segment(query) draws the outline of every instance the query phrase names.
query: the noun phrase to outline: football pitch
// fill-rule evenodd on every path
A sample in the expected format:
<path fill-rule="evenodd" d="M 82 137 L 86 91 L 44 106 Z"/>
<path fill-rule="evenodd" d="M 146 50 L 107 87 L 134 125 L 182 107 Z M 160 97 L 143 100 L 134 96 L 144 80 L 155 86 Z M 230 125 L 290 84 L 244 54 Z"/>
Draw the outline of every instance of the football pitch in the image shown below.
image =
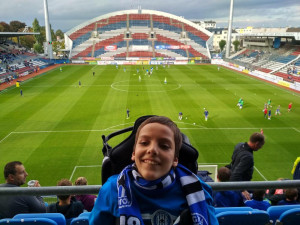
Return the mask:
<path fill-rule="evenodd" d="M 8 161 L 22 160 L 29 175 L 27 180 L 38 179 L 42 186 L 53 186 L 62 178 L 67 178 L 73 181 L 80 176 L 86 176 L 90 184 L 101 184 L 102 144 L 101 136 L 132 125 L 137 118 L 144 115 L 163 115 L 169 117 L 176 122 L 181 131 L 187 135 L 191 143 L 199 152 L 198 164 L 203 165 L 214 165 L 223 166 L 229 163 L 235 144 L 246 141 L 253 132 L 259 132 L 262 127 L 266 138 L 266 144 L 262 149 L 254 153 L 255 167 L 253 180 L 275 180 L 279 178 L 292 178 L 291 171 L 294 161 L 299 154 L 300 134 L 300 95 L 296 93 L 228 69 L 222 67 L 219 72 L 216 65 L 208 65 L 158 66 L 154 66 L 152 76 L 145 75 L 145 70 L 152 66 L 131 66 L 121 66 L 65 65 L 62 72 L 58 68 L 22 83 L 20 88 L 12 87 L 0 92 L 0 171 Z M 272 99 L 272 120 L 265 119 L 262 111 L 268 99 Z M 112 139 L 108 144 L 115 146 L 130 134 L 125 134 Z M 244 109 L 238 109 L 237 102 L 241 96 L 244 100 Z M 204 120 L 204 107 L 210 112 L 208 121 Z M 281 104 L 281 115 L 275 115 L 275 109 Z M 292 111 L 288 113 L 287 109 L 289 102 L 293 103 Z M 126 119 L 126 108 L 130 109 L 130 118 Z M 178 120 L 178 112 L 183 112 L 183 120 Z M 0 183 L 4 182 L 3 172 L 1 172 Z M 23 96 L 19 95 L 22 88 Z"/>

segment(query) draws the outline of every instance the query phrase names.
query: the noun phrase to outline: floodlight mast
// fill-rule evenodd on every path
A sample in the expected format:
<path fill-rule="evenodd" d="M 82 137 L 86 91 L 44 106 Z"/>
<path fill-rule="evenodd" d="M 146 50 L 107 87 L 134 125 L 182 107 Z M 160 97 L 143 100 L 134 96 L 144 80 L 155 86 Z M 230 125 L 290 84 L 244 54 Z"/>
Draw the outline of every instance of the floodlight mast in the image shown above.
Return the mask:
<path fill-rule="evenodd" d="M 47 52 L 49 59 L 53 59 L 52 43 L 50 27 L 49 21 L 48 10 L 47 0 L 44 0 L 44 6 L 45 22 L 45 26 L 46 38 L 46 42 Z"/>
<path fill-rule="evenodd" d="M 230 54 L 231 46 L 231 41 L 232 25 L 233 9 L 233 1 L 235 0 L 231 0 L 230 7 L 229 21 L 228 26 L 227 38 L 226 49 L 226 58 L 229 58 Z"/>

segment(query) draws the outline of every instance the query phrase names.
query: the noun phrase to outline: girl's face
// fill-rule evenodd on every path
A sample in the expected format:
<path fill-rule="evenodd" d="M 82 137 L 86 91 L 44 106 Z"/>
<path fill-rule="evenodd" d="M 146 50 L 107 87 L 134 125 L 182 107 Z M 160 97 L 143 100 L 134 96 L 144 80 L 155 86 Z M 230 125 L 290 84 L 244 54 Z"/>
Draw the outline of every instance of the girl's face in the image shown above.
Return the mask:
<path fill-rule="evenodd" d="M 167 126 L 159 123 L 149 123 L 143 127 L 140 131 L 131 160 L 135 161 L 138 171 L 144 179 L 149 180 L 155 180 L 165 175 L 170 171 L 171 167 L 176 167 L 178 163 L 178 159 L 175 155 L 175 149 L 174 134 L 172 130 Z"/>

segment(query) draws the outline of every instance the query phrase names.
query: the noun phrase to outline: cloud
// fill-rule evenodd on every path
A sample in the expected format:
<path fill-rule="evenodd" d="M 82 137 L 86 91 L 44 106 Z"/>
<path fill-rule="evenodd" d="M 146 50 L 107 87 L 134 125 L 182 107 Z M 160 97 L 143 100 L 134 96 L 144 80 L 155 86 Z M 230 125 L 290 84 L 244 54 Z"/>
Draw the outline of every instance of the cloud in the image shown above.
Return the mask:
<path fill-rule="evenodd" d="M 89 0 L 85 1 L 79 0 L 48 0 L 49 19 L 52 26 L 55 30 L 60 29 L 66 31 L 86 21 L 108 13 L 121 10 L 136 9 L 140 1 L 143 9 L 149 9 L 167 12 L 188 19 L 213 20 L 217 22 L 217 26 L 222 27 L 227 26 L 229 13 L 230 0 L 210 0 L 205 2 L 192 0 L 153 0 L 149 1 L 135 0 L 118 0 L 114 1 L 108 0 Z M 299 27 L 300 15 L 300 5 L 298 0 L 286 0 L 282 1 L 274 0 L 253 0 L 249 1 L 241 0 L 234 0 L 234 10 L 233 27 L 260 26 L 277 26 L 281 27 L 290 26 Z M 18 20 L 25 23 L 31 27 L 34 18 L 39 19 L 40 25 L 44 25 L 44 10 L 43 1 L 39 0 L 28 0 L 24 1 L 18 0 L 9 0 L 2 3 L 0 9 L 1 21 L 9 22 L 13 20 Z"/>

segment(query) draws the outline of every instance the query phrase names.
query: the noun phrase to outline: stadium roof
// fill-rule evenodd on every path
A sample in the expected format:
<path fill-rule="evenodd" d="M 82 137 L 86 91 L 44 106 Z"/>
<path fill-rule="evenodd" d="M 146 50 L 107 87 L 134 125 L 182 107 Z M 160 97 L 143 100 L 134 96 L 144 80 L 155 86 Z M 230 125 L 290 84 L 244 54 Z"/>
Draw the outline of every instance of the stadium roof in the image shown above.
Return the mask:
<path fill-rule="evenodd" d="M 12 37 L 16 37 L 30 35 L 38 35 L 41 33 L 35 32 L 0 32 L 0 37 L 5 37 L 7 38 Z"/>
<path fill-rule="evenodd" d="M 184 17 L 177 16 L 173 14 L 168 13 L 154 10 L 146 10 L 144 9 L 140 11 L 135 9 L 131 10 L 126 10 L 118 11 L 99 16 L 99 17 L 94 18 L 83 23 L 77 26 L 66 32 L 66 36 L 67 34 L 68 36 L 74 32 L 88 25 L 101 20 L 104 19 L 114 16 L 118 15 L 131 14 L 151 14 L 158 15 L 175 19 L 191 26 L 192 27 L 197 28 L 195 29 L 200 30 L 204 33 L 210 37 L 212 36 L 212 33 L 207 30 L 208 29 L 203 28 L 197 24 L 194 23 L 189 20 L 182 18 Z"/>
<path fill-rule="evenodd" d="M 300 40 L 300 32 L 287 32 L 283 33 L 260 33 L 244 34 L 239 34 L 239 36 L 250 37 L 272 37 L 289 38 L 293 38 L 298 41 Z"/>

